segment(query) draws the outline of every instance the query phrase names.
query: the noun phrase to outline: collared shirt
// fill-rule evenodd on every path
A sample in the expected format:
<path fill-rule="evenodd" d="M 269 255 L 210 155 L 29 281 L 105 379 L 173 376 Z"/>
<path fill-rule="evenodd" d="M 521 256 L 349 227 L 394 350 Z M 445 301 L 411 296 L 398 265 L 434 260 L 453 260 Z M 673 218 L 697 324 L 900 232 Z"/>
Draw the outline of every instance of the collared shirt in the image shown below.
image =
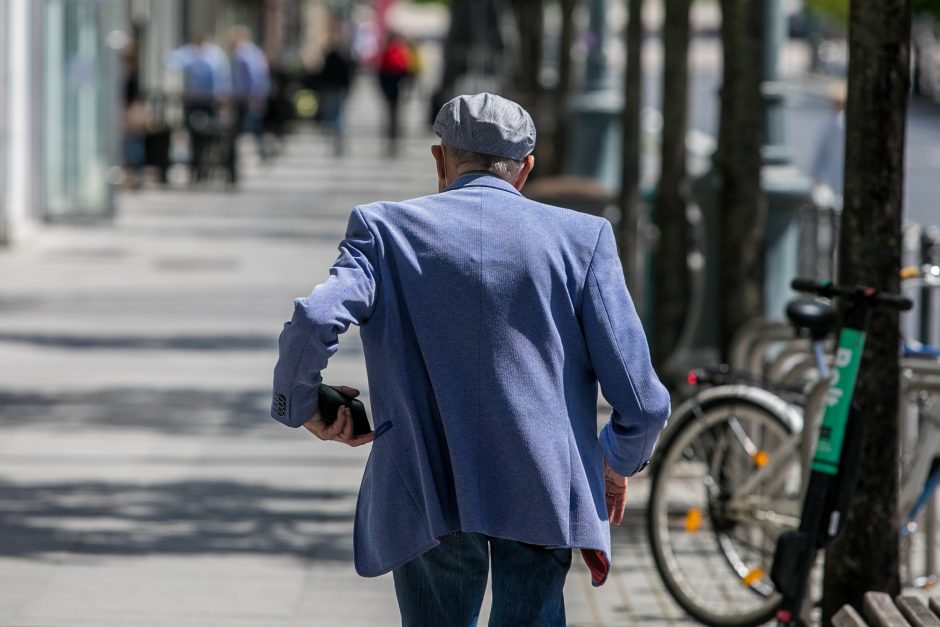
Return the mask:
<path fill-rule="evenodd" d="M 201 46 L 190 44 L 185 45 L 167 54 L 166 65 L 171 69 L 181 70 L 183 74 L 185 94 L 189 97 L 206 98 L 228 96 L 232 91 L 231 74 L 228 57 L 218 45 L 206 43 Z"/>
<path fill-rule="evenodd" d="M 234 50 L 232 58 L 233 72 L 233 94 L 237 97 L 255 99 L 265 98 L 270 90 L 270 74 L 269 67 L 266 57 L 259 47 L 250 42 L 242 42 Z"/>
<path fill-rule="evenodd" d="M 367 369 L 375 438 L 360 489 L 354 532 L 355 567 L 364 576 L 378 576 L 407 562 L 436 545 L 441 536 L 458 529 L 552 548 L 579 547 L 594 557 L 595 586 L 603 582 L 610 564 L 610 537 L 605 500 L 603 459 L 621 474 L 631 475 L 644 467 L 669 412 L 669 396 L 651 367 L 647 342 L 624 281 L 611 225 L 607 220 L 530 201 L 501 179 L 480 172 L 461 176 L 445 192 L 403 202 L 381 202 L 355 208 L 328 280 L 295 302 L 294 314 L 280 335 L 271 416 L 295 428 L 315 415 L 321 374 L 350 324 L 359 325 Z M 598 434 L 597 382 L 614 411 Z"/>

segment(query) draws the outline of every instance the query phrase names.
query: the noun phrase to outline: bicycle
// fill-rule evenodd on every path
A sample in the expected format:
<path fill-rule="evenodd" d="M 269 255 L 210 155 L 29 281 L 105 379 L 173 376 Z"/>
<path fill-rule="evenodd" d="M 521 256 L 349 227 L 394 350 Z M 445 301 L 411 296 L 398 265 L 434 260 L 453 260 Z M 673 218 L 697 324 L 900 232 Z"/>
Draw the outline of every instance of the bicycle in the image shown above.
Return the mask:
<path fill-rule="evenodd" d="M 824 376 L 804 390 L 803 386 L 771 389 L 754 372 L 725 368 L 695 371 L 696 384 L 711 385 L 676 408 L 651 462 L 652 483 L 647 514 L 647 526 L 655 563 L 669 592 L 691 616 L 708 625 L 751 625 L 769 620 L 779 603 L 766 572 L 778 534 L 798 524 L 801 472 L 786 463 L 792 454 L 808 455 L 810 443 L 801 439 L 804 418 L 799 405 L 821 407 L 828 384 Z M 794 327 L 810 330 L 816 368 L 823 373 L 827 368 L 823 345 L 834 323 L 834 310 L 823 303 L 797 303 L 788 306 L 787 315 Z M 733 360 L 752 369 L 757 360 L 738 350 Z M 735 576 L 727 581 L 709 576 L 729 567 Z M 748 481 L 750 466 L 763 467 L 765 472 Z M 787 337 L 777 328 L 768 335 L 780 339 Z M 762 495 L 763 502 L 751 497 Z"/>
<path fill-rule="evenodd" d="M 772 618 L 781 600 L 767 574 L 779 534 L 797 527 L 818 417 L 828 388 L 828 358 L 824 355 L 825 314 L 819 309 L 802 321 L 816 324 L 813 337 L 814 367 L 820 375 L 804 395 L 785 398 L 752 382 L 731 381 L 706 390 L 678 407 L 650 465 L 653 477 L 646 519 L 656 567 L 670 593 L 688 613 L 698 620 L 709 625 L 756 625 Z M 903 514 L 914 516 L 916 502 L 924 502 L 931 470 L 929 466 L 940 437 L 940 423 L 929 422 L 912 458 L 918 462 L 906 468 L 901 500 Z M 940 392 L 940 377 L 912 377 L 907 383 L 907 390 L 932 394 Z M 803 403 L 811 424 L 803 428 L 803 413 L 795 403 Z"/>

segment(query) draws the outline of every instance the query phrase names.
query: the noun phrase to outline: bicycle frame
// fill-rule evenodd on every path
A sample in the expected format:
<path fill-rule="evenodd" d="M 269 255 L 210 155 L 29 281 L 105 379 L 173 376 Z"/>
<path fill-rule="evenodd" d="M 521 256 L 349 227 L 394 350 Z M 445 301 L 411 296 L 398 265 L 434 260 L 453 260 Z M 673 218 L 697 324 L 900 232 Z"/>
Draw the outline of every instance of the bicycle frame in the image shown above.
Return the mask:
<path fill-rule="evenodd" d="M 852 403 L 872 309 L 876 306 L 888 306 L 899 310 L 910 309 L 912 302 L 902 297 L 891 295 L 882 295 L 872 288 L 849 289 L 836 287 L 829 282 L 817 282 L 798 279 L 793 282 L 794 289 L 826 296 L 838 296 L 846 299 L 844 322 L 839 338 L 831 385 L 826 398 L 826 407 L 820 427 L 804 502 L 799 529 L 781 534 L 774 554 L 771 578 L 783 598 L 777 613 L 778 624 L 782 627 L 801 626 L 806 624 L 801 615 L 809 577 L 818 550 L 828 544 L 841 530 L 844 512 L 849 505 L 860 461 L 863 423 L 860 409 Z"/>
<path fill-rule="evenodd" d="M 750 403 L 777 415 L 796 433 L 802 432 L 804 421 L 803 414 L 793 405 L 774 393 L 758 386 L 745 384 L 729 384 L 708 388 L 694 395 L 682 403 L 672 411 L 669 421 L 660 437 L 660 441 L 666 441 L 671 432 L 683 424 L 691 416 L 700 416 L 703 411 L 713 405 L 717 405 L 732 400 L 745 404 Z M 656 464 L 661 451 L 657 449 L 651 463 Z"/>

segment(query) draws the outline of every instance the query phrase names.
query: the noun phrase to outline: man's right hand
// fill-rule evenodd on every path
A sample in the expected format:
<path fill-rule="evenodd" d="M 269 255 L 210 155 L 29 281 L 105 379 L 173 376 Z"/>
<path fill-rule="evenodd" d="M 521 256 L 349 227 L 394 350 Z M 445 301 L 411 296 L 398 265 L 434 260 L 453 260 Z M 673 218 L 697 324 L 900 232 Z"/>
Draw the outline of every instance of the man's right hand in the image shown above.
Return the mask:
<path fill-rule="evenodd" d="M 349 407 L 341 406 L 337 412 L 337 416 L 334 422 L 328 425 L 323 421 L 319 411 L 309 420 L 302 425 L 319 439 L 326 441 L 334 440 L 353 447 L 359 446 L 374 441 L 374 431 L 354 439 L 353 434 L 354 423 Z M 336 389 L 345 395 L 353 398 L 359 395 L 359 390 L 346 386 L 338 386 Z"/>
<path fill-rule="evenodd" d="M 619 474 L 610 467 L 605 458 L 604 463 L 605 487 L 605 498 L 608 514 L 608 522 L 613 524 L 620 525 L 622 521 L 625 509 L 627 498 L 627 477 Z"/>

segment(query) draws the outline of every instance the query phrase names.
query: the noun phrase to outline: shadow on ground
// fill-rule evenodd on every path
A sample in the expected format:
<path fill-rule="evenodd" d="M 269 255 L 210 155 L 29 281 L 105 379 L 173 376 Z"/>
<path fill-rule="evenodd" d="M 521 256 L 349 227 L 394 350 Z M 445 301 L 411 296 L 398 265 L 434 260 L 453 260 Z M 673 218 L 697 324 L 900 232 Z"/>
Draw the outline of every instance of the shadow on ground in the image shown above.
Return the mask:
<path fill-rule="evenodd" d="M 113 388 L 101 390 L 54 393 L 0 391 L 0 429 L 48 427 L 57 431 L 82 430 L 97 427 L 149 430 L 169 435 L 218 435 L 230 431 L 252 431 L 251 437 L 281 436 L 283 428 L 270 418 L 271 390 L 230 391 L 178 389 Z"/>
<path fill-rule="evenodd" d="M 352 562 L 351 523 L 356 493 L 347 491 L 288 490 L 259 485 L 221 481 L 189 481 L 154 485 L 137 485 L 132 483 L 70 482 L 22 486 L 0 484 L 0 556 L 21 557 L 40 557 L 62 552 L 95 555 L 183 554 L 254 554 L 310 556 L 322 561 Z"/>
<path fill-rule="evenodd" d="M 277 335 L 259 334 L 227 334 L 169 335 L 165 336 L 133 334 L 113 335 L 87 335 L 56 333 L 14 332 L 0 332 L 0 342 L 26 345 L 44 348 L 58 348 L 70 350 L 122 350 L 131 351 L 152 350 L 195 351 L 199 352 L 208 351 L 230 352 L 237 351 L 263 351 L 275 356 L 277 349 Z M 349 334 L 343 337 L 343 351 L 345 355 L 362 354 L 362 345 L 357 335 Z"/>
<path fill-rule="evenodd" d="M 255 350 L 273 352 L 277 347 L 277 340 L 275 336 L 267 335 L 182 335 L 160 336 L 128 335 L 95 336 L 46 333 L 30 333 L 0 332 L 0 342 L 23 344 L 40 347 L 91 350 L 174 350 L 197 351 L 250 351 Z"/>

